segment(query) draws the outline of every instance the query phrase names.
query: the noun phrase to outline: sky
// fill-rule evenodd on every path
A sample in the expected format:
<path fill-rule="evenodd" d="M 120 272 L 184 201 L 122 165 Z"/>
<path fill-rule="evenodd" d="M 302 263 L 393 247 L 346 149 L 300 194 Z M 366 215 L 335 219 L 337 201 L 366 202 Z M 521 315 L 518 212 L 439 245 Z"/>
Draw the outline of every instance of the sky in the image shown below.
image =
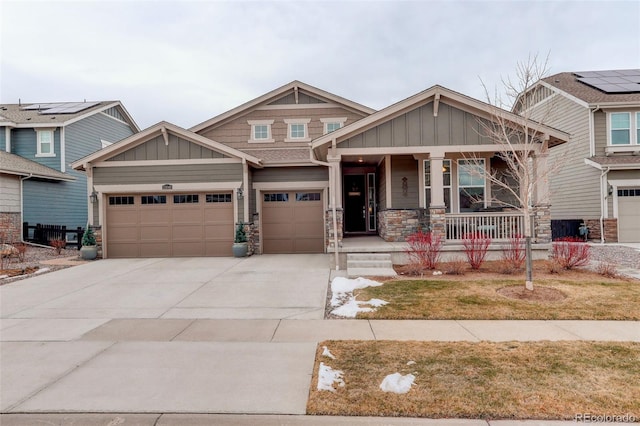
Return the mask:
<path fill-rule="evenodd" d="M 549 74 L 572 71 L 640 68 L 640 1 L 258 1 L 51 1 L 0 1 L 0 103 L 120 100 L 142 130 L 164 119 L 186 129 L 294 80 L 298 80 L 378 110 L 437 84 L 485 101 L 484 83 L 491 93 L 501 93 L 501 79 L 515 77 L 516 65 L 531 56 L 548 57 Z"/>

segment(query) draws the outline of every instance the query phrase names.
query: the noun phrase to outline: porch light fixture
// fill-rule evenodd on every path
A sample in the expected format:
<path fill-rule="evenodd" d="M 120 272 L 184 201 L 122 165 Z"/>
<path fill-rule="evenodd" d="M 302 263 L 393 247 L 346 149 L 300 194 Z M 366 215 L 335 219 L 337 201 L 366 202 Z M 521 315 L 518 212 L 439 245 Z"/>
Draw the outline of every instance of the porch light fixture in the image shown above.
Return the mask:
<path fill-rule="evenodd" d="M 364 161 L 362 157 L 359 157 L 357 161 L 359 162 L 357 163 L 363 163 Z"/>
<path fill-rule="evenodd" d="M 97 203 L 98 199 L 98 194 L 95 190 L 89 195 L 89 199 L 92 204 L 93 204 Z"/>
<path fill-rule="evenodd" d="M 242 199 L 244 195 L 243 193 L 243 189 L 242 188 L 238 188 L 236 193 L 237 195 L 237 199 Z"/>

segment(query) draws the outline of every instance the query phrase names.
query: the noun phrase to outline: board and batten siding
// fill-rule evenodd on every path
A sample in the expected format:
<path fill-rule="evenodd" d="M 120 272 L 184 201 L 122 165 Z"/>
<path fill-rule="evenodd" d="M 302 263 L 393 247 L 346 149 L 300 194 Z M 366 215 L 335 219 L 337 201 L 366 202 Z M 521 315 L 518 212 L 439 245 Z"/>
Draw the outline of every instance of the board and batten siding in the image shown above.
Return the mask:
<path fill-rule="evenodd" d="M 20 176 L 1 174 L 0 172 L 0 212 L 7 213 L 20 213 L 21 202 L 20 201 Z"/>
<path fill-rule="evenodd" d="M 392 156 L 391 163 L 391 184 L 392 208 L 397 209 L 404 209 L 419 208 L 419 194 L 418 161 L 411 156 Z M 406 194 L 403 190 L 403 178 L 407 178 L 407 189 Z"/>
<path fill-rule="evenodd" d="M 554 102 L 552 112 L 545 118 L 545 124 L 563 131 L 570 135 L 569 142 L 550 149 L 550 159 L 558 168 L 550 180 L 551 202 L 551 213 L 552 219 L 596 219 L 600 217 L 600 188 L 599 179 L 600 171 L 584 163 L 584 159 L 590 157 L 589 114 L 589 108 L 580 105 L 563 96 L 554 96 L 550 102 Z M 536 119 L 540 115 L 547 112 L 548 105 L 542 103 L 530 118 Z"/>
<path fill-rule="evenodd" d="M 229 164 L 209 164 L 175 165 L 128 166 L 116 167 L 95 167 L 93 173 L 94 185 L 154 184 L 191 183 L 203 183 L 238 182 L 243 180 L 242 164 L 237 163 Z"/>
<path fill-rule="evenodd" d="M 254 110 L 247 114 L 211 129 L 205 129 L 198 133 L 203 136 L 237 149 L 265 149 L 278 148 L 307 147 L 309 142 L 283 142 L 287 138 L 288 126 L 284 119 L 310 119 L 308 126 L 309 138 L 314 139 L 320 137 L 324 131 L 324 124 L 319 120 L 326 118 L 346 118 L 345 126 L 365 116 L 365 114 L 358 114 L 349 110 L 338 107 L 316 108 L 303 109 L 299 106 L 295 109 Z M 267 143 L 248 143 L 251 133 L 251 127 L 247 122 L 251 120 L 275 120 L 271 126 L 273 142 Z"/>
<path fill-rule="evenodd" d="M 440 102 L 438 116 L 434 118 L 433 111 L 433 103 L 431 102 L 417 108 L 370 129 L 360 134 L 339 143 L 339 148 L 368 148 L 391 147 L 466 145 L 480 145 L 493 143 L 488 137 L 482 135 L 482 127 L 477 116 Z"/>
<path fill-rule="evenodd" d="M 308 167 L 277 167 L 271 168 L 255 169 L 253 175 L 253 182 L 257 183 L 268 182 L 299 182 L 328 181 L 329 177 L 327 167 L 317 166 L 310 166 Z"/>
<path fill-rule="evenodd" d="M 386 190 L 387 186 L 386 177 L 386 167 L 387 169 L 386 159 L 380 163 L 378 170 L 378 191 L 377 189 L 378 197 L 378 210 L 384 209 L 387 207 Z"/>
<path fill-rule="evenodd" d="M 167 144 L 162 136 L 158 136 L 136 146 L 109 159 L 108 161 L 138 161 L 161 160 L 194 159 L 227 158 L 223 154 L 194 143 L 183 139 L 173 134 L 169 134 L 169 143 Z"/>
<path fill-rule="evenodd" d="M 291 105 L 302 104 L 300 105 L 309 104 L 317 104 L 326 103 L 325 101 L 321 100 L 299 90 L 298 95 L 297 103 L 296 100 L 296 96 L 292 93 L 287 94 L 287 95 L 276 100 L 267 105 Z"/>

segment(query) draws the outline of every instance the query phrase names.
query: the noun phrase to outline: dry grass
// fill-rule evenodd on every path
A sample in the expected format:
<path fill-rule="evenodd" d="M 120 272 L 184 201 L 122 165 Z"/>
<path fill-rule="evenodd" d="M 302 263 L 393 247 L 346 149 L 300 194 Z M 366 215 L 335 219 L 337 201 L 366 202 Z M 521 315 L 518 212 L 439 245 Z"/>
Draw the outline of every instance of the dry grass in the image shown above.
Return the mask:
<path fill-rule="evenodd" d="M 524 284 L 524 276 L 506 276 L 492 270 L 481 272 L 466 271 L 464 276 L 441 275 L 434 279 L 406 279 L 386 281 L 383 286 L 367 288 L 356 292 L 358 300 L 377 298 L 387 301 L 388 305 L 378 308 L 376 312 L 358 314 L 358 318 L 383 319 L 528 319 L 640 320 L 640 284 L 637 280 L 604 277 L 596 273 L 583 270 L 564 271 L 559 274 L 544 273 L 549 264 L 540 263 L 534 277 L 537 288 L 548 287 L 562 292 L 567 298 L 558 301 L 538 300 L 515 300 L 498 294 L 498 290 L 505 287 Z"/>
<path fill-rule="evenodd" d="M 368 341 L 329 341 L 319 343 L 307 410 L 308 414 L 376 416 L 397 416 L 443 418 L 512 419 L 573 419 L 578 412 L 602 415 L 632 415 L 640 419 L 640 387 L 637 380 L 640 375 L 640 343 L 539 342 L 533 343 L 455 343 Z M 345 387 L 339 387 L 335 393 L 316 390 L 318 365 L 320 361 L 344 372 Z M 402 395 L 381 392 L 379 386 L 385 376 L 396 372 L 416 375 L 415 383 L 409 393 Z M 323 344 L 327 346 L 336 357 L 335 361 L 321 356 Z M 407 366 L 407 361 L 415 361 L 414 365 Z"/>

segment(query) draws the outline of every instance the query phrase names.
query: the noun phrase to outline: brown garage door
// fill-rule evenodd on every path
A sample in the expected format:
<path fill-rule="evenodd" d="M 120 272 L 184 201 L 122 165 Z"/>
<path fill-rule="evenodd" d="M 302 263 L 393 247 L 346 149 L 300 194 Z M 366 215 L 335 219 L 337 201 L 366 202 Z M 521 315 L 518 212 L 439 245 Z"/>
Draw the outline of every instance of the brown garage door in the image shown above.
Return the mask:
<path fill-rule="evenodd" d="M 322 191 L 282 191 L 280 192 L 263 192 L 262 197 L 262 205 L 263 249 L 264 253 L 324 253 L 324 227 Z"/>
<path fill-rule="evenodd" d="M 623 242 L 636 243 L 640 242 L 640 223 L 638 211 L 640 211 L 640 188 L 633 188 L 629 189 L 618 189 L 618 216 L 619 242 Z"/>
<path fill-rule="evenodd" d="M 192 193 L 188 194 L 152 194 L 130 195 L 107 195 L 106 222 L 107 257 L 111 258 L 210 256 L 232 256 L 231 247 L 233 240 L 234 223 L 233 216 L 233 199 L 231 193 Z"/>

